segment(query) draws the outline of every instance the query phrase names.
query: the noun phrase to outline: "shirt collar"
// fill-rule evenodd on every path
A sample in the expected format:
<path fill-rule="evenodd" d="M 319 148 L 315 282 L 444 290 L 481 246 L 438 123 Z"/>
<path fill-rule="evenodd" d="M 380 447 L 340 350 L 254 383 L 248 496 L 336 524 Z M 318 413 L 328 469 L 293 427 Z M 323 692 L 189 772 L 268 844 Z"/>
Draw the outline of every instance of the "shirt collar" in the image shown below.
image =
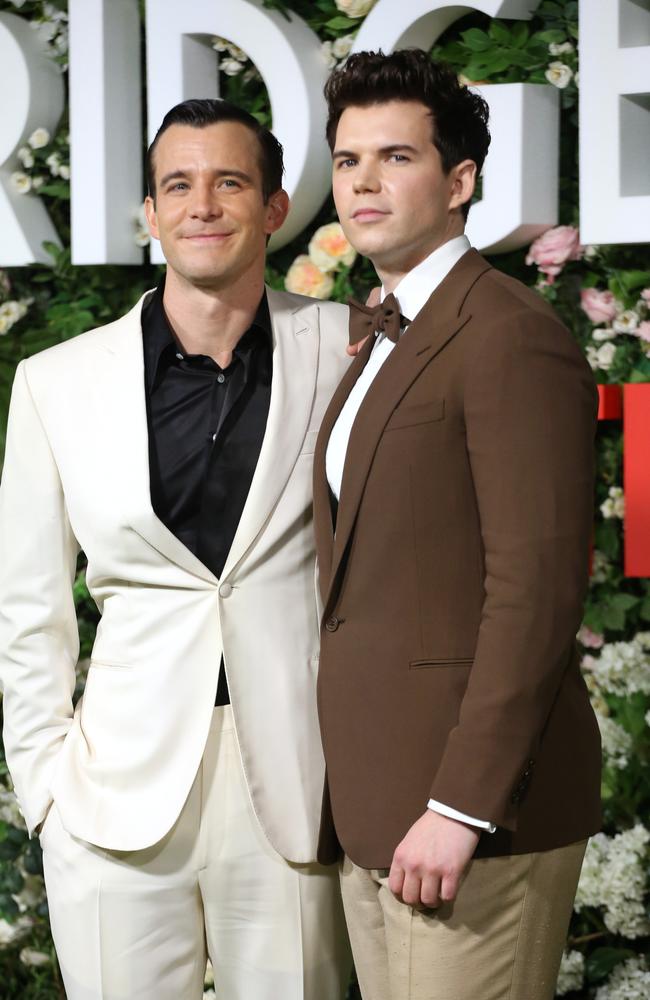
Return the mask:
<path fill-rule="evenodd" d="M 433 292 L 441 283 L 454 266 L 470 248 L 470 242 L 464 234 L 450 240 L 435 250 L 402 278 L 394 290 L 394 294 L 398 301 L 402 314 L 413 321 Z M 382 302 L 386 293 L 382 285 L 381 292 Z"/>
<path fill-rule="evenodd" d="M 147 389 L 151 392 L 156 384 L 160 374 L 178 355 L 187 356 L 176 337 L 167 317 L 163 303 L 165 280 L 164 275 L 152 296 L 145 302 L 142 312 L 142 324 L 144 344 L 144 357 Z M 259 332 L 263 334 L 263 340 L 272 348 L 272 329 L 266 291 L 265 289 L 251 326 L 240 339 L 233 352 L 238 357 L 242 360 L 247 376 L 253 349 L 260 343 Z"/>

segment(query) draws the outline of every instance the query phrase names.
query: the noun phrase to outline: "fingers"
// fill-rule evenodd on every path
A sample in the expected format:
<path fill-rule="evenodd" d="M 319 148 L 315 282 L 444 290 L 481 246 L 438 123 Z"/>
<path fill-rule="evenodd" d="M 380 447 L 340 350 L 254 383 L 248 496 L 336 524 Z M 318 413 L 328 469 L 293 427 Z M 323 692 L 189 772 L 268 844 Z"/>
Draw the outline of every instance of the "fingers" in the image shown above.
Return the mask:
<path fill-rule="evenodd" d="M 460 873 L 452 872 L 444 875 L 441 881 L 440 894 L 440 898 L 441 902 L 449 902 L 455 900 L 460 884 Z"/>
<path fill-rule="evenodd" d="M 402 890 L 404 879 L 404 872 L 400 865 L 398 865 L 393 858 L 389 876 L 389 887 L 392 893 L 399 899 L 401 899 Z"/>
<path fill-rule="evenodd" d="M 346 346 L 346 351 L 349 356 L 354 357 L 359 353 L 368 338 L 366 337 L 361 340 L 355 344 L 350 344 Z"/>

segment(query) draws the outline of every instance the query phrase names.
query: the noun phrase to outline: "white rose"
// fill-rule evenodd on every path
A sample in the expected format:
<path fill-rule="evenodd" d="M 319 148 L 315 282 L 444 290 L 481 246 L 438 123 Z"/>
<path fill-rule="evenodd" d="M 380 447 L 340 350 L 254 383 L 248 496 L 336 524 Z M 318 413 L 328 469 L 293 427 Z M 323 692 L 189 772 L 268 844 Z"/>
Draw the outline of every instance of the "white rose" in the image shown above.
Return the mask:
<path fill-rule="evenodd" d="M 70 167 L 66 164 L 62 164 L 59 169 L 59 175 L 62 179 L 69 180 L 70 178 Z"/>
<path fill-rule="evenodd" d="M 581 989 L 583 984 L 585 963 L 584 956 L 578 951 L 573 950 L 571 951 L 565 951 L 562 957 L 556 988 L 556 995 L 561 996 L 571 991 Z"/>
<path fill-rule="evenodd" d="M 15 191 L 21 194 L 26 194 L 31 190 L 32 184 L 30 177 L 22 171 L 18 171 L 11 174 L 10 183 Z"/>
<path fill-rule="evenodd" d="M 49 131 L 43 127 L 36 128 L 28 139 L 29 145 L 34 149 L 39 149 L 48 145 L 51 137 Z"/>
<path fill-rule="evenodd" d="M 355 39 L 355 34 L 347 34 L 336 39 L 332 46 L 332 51 L 337 60 L 344 59 L 349 55 Z"/>
<path fill-rule="evenodd" d="M 143 248 L 150 245 L 151 239 L 149 231 L 145 229 L 136 229 L 134 237 L 134 242 L 138 247 Z"/>
<path fill-rule="evenodd" d="M 547 80 L 553 85 L 559 89 L 563 89 L 567 87 L 573 75 L 571 68 L 561 62 L 557 61 L 549 64 L 545 74 Z"/>
<path fill-rule="evenodd" d="M 603 370 L 607 370 L 611 367 L 616 351 L 616 347 L 613 343 L 609 342 L 602 345 L 597 352 L 597 367 Z"/>
<path fill-rule="evenodd" d="M 61 165 L 61 159 L 58 153 L 54 152 L 46 158 L 46 163 L 49 168 L 52 175 L 55 176 L 59 176 L 59 173 Z"/>
<path fill-rule="evenodd" d="M 325 273 L 313 263 L 308 255 L 299 255 L 294 261 L 288 271 L 285 280 L 285 287 L 287 291 L 322 299 L 327 299 L 331 295 L 334 285 L 334 281 L 331 275 Z"/>
<path fill-rule="evenodd" d="M 549 51 L 552 56 L 557 56 L 574 52 L 574 45 L 568 41 L 561 43 L 549 43 Z"/>
<path fill-rule="evenodd" d="M 611 328 L 597 328 L 592 331 L 592 339 L 598 342 L 607 341 L 613 339 L 616 335 L 615 331 Z"/>
<path fill-rule="evenodd" d="M 41 176 L 42 175 L 37 175 L 32 178 L 32 186 L 34 190 L 40 189 L 45 182 L 45 177 Z"/>
<path fill-rule="evenodd" d="M 245 51 L 233 44 L 229 42 L 228 49 L 231 56 L 235 59 L 241 62 L 246 62 L 249 58 Z"/>
<path fill-rule="evenodd" d="M 351 18 L 357 18 L 364 17 L 371 9 L 375 5 L 375 0 L 335 0 L 336 6 L 342 13 Z"/>
<path fill-rule="evenodd" d="M 26 1 L 27 0 L 10 0 L 14 7 L 19 8 L 23 6 Z"/>
<path fill-rule="evenodd" d="M 229 44 L 227 40 L 221 37 L 215 36 L 212 41 L 212 46 L 215 51 L 219 52 L 223 52 L 229 49 Z"/>
<path fill-rule="evenodd" d="M 605 519 L 616 518 L 623 519 L 625 514 L 625 502 L 623 488 L 616 486 L 611 486 L 608 492 L 608 497 L 600 506 L 601 513 Z"/>
<path fill-rule="evenodd" d="M 243 65 L 237 60 L 233 58 L 227 58 L 219 60 L 219 69 L 227 75 L 230 76 L 236 76 L 244 69 Z"/>
<path fill-rule="evenodd" d="M 333 69 L 336 64 L 336 58 L 333 52 L 333 45 L 331 41 L 324 41 L 321 46 L 321 51 L 327 69 Z"/>
<path fill-rule="evenodd" d="M 637 329 L 639 322 L 639 315 L 633 310 L 625 310 L 613 320 L 613 328 L 616 333 L 624 333 L 633 334 Z"/>
<path fill-rule="evenodd" d="M 23 166 L 28 169 L 34 166 L 34 158 L 32 152 L 29 147 L 24 146 L 19 148 L 17 155 Z"/>
<path fill-rule="evenodd" d="M 43 952 L 38 951 L 34 949 L 26 947 L 21 950 L 20 955 L 20 960 L 24 965 L 38 967 L 49 965 L 51 962 L 50 956 Z"/>
<path fill-rule="evenodd" d="M 0 322 L 2 326 L 0 333 L 4 335 L 27 313 L 27 307 L 24 302 L 14 301 L 9 301 L 0 305 Z"/>
<path fill-rule="evenodd" d="M 33 920 L 26 915 L 11 923 L 3 919 L 0 919 L 0 948 L 12 944 L 29 933 L 33 925 Z"/>

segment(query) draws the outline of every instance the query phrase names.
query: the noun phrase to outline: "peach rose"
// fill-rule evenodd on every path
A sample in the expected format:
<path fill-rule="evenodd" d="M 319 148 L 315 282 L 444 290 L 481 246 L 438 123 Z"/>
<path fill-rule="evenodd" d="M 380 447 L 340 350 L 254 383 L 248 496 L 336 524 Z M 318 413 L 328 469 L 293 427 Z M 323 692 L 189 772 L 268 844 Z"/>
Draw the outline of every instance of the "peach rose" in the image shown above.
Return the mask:
<path fill-rule="evenodd" d="M 332 276 L 324 272 L 306 255 L 299 255 L 294 261 L 288 271 L 285 280 L 285 287 L 287 291 L 320 299 L 327 299 L 331 295 L 334 285 Z"/>
<path fill-rule="evenodd" d="M 341 12 L 350 18 L 359 18 L 365 16 L 375 4 L 375 0 L 335 0 L 336 6 Z"/>
<path fill-rule="evenodd" d="M 336 222 L 321 226 L 314 234 L 308 246 L 309 256 L 313 263 L 323 271 L 331 271 L 337 269 L 341 264 L 349 266 L 353 263 L 356 257 L 356 252 L 344 235 L 341 225 Z"/>
<path fill-rule="evenodd" d="M 602 291 L 595 288 L 587 288 L 581 290 L 581 307 L 593 324 L 608 323 L 614 319 L 617 313 L 617 305 L 613 294 L 609 291 Z"/>
<path fill-rule="evenodd" d="M 560 274 L 565 263 L 572 260 L 579 260 L 582 254 L 578 231 L 572 226 L 559 226 L 548 230 L 535 240 L 530 247 L 526 260 L 526 264 L 536 264 L 540 271 L 552 278 Z"/>

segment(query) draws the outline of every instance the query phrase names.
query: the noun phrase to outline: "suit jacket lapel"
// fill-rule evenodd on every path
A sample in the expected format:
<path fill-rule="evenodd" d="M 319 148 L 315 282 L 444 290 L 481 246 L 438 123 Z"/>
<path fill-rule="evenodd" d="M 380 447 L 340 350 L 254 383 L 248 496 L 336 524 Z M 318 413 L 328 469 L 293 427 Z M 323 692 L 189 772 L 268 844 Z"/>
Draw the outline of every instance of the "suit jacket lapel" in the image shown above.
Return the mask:
<path fill-rule="evenodd" d="M 446 345 L 471 318 L 471 314 L 463 311 L 463 303 L 472 285 L 490 266 L 476 251 L 470 250 L 459 261 L 429 299 L 376 376 L 360 407 L 349 439 L 340 494 L 335 537 L 329 548 L 331 559 L 326 578 L 329 582 L 323 597 L 326 606 L 354 525 L 374 456 L 385 426 L 399 401 L 422 370 Z M 333 400 L 326 416 L 330 432 L 340 411 L 370 352 L 372 345 L 365 345 L 363 354 L 352 367 Z M 318 548 L 321 570 L 328 564 L 326 531 L 320 525 L 321 541 L 325 554 Z M 319 468 L 324 468 L 325 440 L 321 446 Z M 317 487 L 322 494 L 322 480 Z"/>
<path fill-rule="evenodd" d="M 141 316 L 144 296 L 123 319 L 113 326 L 107 345 L 113 361 L 112 371 L 113 385 L 109 390 L 113 398 L 110 435 L 116 449 L 114 455 L 115 473 L 122 485 L 123 505 L 127 521 L 144 540 L 163 556 L 181 568 L 209 583 L 216 584 L 217 580 L 210 571 L 156 516 L 151 503 L 149 468 L 149 454 Z"/>
<path fill-rule="evenodd" d="M 267 289 L 273 332 L 273 369 L 270 405 L 264 440 L 245 506 L 223 572 L 223 579 L 235 568 L 253 544 L 273 511 L 289 478 L 304 441 L 313 404 L 318 366 L 319 340 L 318 305 L 296 306 L 285 296 Z"/>

